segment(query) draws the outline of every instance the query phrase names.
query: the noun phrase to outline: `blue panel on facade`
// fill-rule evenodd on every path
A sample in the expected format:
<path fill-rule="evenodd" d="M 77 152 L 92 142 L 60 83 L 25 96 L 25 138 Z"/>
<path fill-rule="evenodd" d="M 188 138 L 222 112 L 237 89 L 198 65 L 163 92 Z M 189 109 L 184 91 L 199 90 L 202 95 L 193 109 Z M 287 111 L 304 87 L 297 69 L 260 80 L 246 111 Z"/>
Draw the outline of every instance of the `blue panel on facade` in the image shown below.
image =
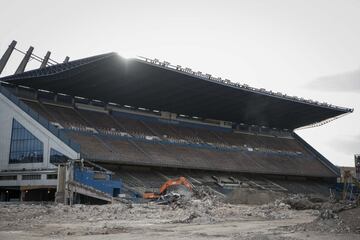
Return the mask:
<path fill-rule="evenodd" d="M 11 141 L 9 161 L 10 164 L 21 163 L 32 163 L 43 162 L 43 149 L 44 151 L 43 143 L 31 133 L 22 125 L 17 121 L 13 118 L 12 130 Z"/>
<path fill-rule="evenodd" d="M 112 196 L 116 196 L 120 193 L 121 185 L 122 185 L 121 181 L 112 180 L 110 174 L 102 172 L 96 172 L 90 169 L 86 168 L 77 167 L 75 168 L 74 169 L 74 180 L 81 183 L 92 187 L 96 189 L 106 193 Z"/>

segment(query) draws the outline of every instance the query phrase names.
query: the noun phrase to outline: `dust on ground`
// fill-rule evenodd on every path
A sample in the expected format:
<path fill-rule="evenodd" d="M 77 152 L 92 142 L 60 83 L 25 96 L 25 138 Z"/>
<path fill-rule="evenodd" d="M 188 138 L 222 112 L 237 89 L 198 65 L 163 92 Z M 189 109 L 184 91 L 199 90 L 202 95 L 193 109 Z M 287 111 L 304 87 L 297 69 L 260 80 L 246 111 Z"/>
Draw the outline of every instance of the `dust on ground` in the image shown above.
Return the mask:
<path fill-rule="evenodd" d="M 288 195 L 267 204 L 259 205 L 231 204 L 205 189 L 200 189 L 191 199 L 185 200 L 180 199 L 169 204 L 144 203 L 140 204 L 126 203 L 121 203 L 105 205 L 78 205 L 68 206 L 60 204 L 40 203 L 0 203 L 0 239 L 85 239 L 89 240 L 96 239 L 237 239 L 261 240 L 274 239 L 360 239 L 360 218 L 360 208 L 352 204 L 335 202 L 316 197 L 301 195 Z"/>

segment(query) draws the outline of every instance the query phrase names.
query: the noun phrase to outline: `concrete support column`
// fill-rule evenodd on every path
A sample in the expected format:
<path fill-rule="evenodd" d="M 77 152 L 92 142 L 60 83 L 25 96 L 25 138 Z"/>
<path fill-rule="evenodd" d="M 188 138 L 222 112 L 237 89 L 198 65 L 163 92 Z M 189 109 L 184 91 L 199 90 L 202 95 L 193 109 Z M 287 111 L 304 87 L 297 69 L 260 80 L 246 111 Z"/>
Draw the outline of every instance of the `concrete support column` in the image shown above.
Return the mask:
<path fill-rule="evenodd" d="M 55 194 L 55 202 L 60 203 L 66 203 L 66 186 L 65 188 L 66 182 L 66 166 L 64 165 L 60 165 L 58 166 L 57 185 L 57 190 Z"/>
<path fill-rule="evenodd" d="M 177 114 L 175 113 L 171 113 L 170 116 L 171 120 L 176 120 L 177 116 Z"/>
<path fill-rule="evenodd" d="M 31 46 L 28 50 L 20 64 L 15 73 L 16 74 L 23 73 L 25 70 L 26 66 L 30 59 L 33 51 L 35 49 Z"/>
<path fill-rule="evenodd" d="M 50 57 L 51 52 L 49 51 L 48 51 L 45 56 L 41 64 L 40 69 L 45 68 L 46 67 Z"/>
<path fill-rule="evenodd" d="M 6 195 L 4 191 L 1 191 L 0 194 L 0 201 L 2 202 L 6 200 Z"/>
<path fill-rule="evenodd" d="M 65 63 L 69 62 L 69 58 L 70 59 L 67 55 L 63 63 Z"/>
<path fill-rule="evenodd" d="M 170 119 L 170 113 L 169 112 L 161 111 L 161 117 L 166 119 Z"/>
<path fill-rule="evenodd" d="M 23 201 L 25 201 L 26 190 L 20 190 L 20 199 L 21 203 Z"/>
<path fill-rule="evenodd" d="M 16 41 L 12 41 L 12 42 L 9 46 L 7 50 L 4 54 L 0 60 L 0 74 L 1 74 L 7 63 L 17 43 Z"/>

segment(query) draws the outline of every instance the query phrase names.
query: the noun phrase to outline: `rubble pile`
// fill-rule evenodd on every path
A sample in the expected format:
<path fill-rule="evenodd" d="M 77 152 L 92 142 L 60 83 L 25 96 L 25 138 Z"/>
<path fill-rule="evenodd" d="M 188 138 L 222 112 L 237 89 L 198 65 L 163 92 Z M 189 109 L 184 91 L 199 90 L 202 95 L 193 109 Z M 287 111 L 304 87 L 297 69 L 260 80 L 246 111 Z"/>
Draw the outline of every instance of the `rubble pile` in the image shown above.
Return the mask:
<path fill-rule="evenodd" d="M 88 229 L 84 232 L 98 231 L 101 222 L 107 228 L 106 232 L 120 231 L 118 222 L 126 223 L 140 221 L 144 224 L 166 224 L 171 223 L 190 224 L 200 224 L 217 223 L 229 221 L 238 221 L 250 219 L 255 220 L 273 220 L 292 219 L 300 216 L 302 211 L 307 216 L 311 216 L 314 221 L 307 223 L 301 223 L 294 226 L 290 226 L 285 230 L 294 231 L 313 231 L 342 233 L 360 231 L 360 208 L 354 208 L 353 204 L 329 201 L 325 199 L 297 194 L 285 196 L 270 203 L 261 205 L 248 205 L 240 204 L 236 205 L 227 203 L 221 195 L 206 187 L 195 188 L 191 198 L 181 198 L 167 204 L 160 204 L 156 202 L 152 202 L 137 204 L 127 202 L 105 205 L 85 205 L 79 204 L 70 206 L 59 204 L 36 204 L 16 203 L 0 204 L 0 215 L 2 219 L 1 229 L 21 229 L 25 226 L 43 225 L 49 222 L 54 223 L 64 223 L 73 222 L 90 224 L 95 229 Z M 358 216 L 358 221 L 352 220 Z"/>
<path fill-rule="evenodd" d="M 174 208 L 172 209 L 181 208 L 189 208 L 194 207 L 191 205 L 197 205 L 200 200 L 204 206 L 205 205 L 209 208 L 215 207 L 216 206 L 223 202 L 223 198 L 217 193 L 215 192 L 210 188 L 206 186 L 199 186 L 201 187 L 194 188 L 193 191 L 192 198 L 183 198 L 176 199 L 178 200 L 174 202 L 170 205 Z"/>
<path fill-rule="evenodd" d="M 282 194 L 278 199 L 262 205 L 236 204 L 229 203 L 222 195 L 208 187 L 204 186 L 194 188 L 191 196 L 174 190 L 168 193 L 170 197 L 177 196 L 170 201 L 164 200 L 136 203 L 128 201 L 121 201 L 117 203 L 104 205 L 88 205 L 76 204 L 71 206 L 51 203 L 0 203 L 0 233 L 32 233 L 37 237 L 42 236 L 46 239 L 76 239 L 90 235 L 88 239 L 98 239 L 99 235 L 110 234 L 138 234 L 143 235 L 145 230 L 152 236 L 163 236 L 157 239 L 170 239 L 174 236 L 178 236 L 178 239 L 216 236 L 223 237 L 225 232 L 230 239 L 270 239 L 267 235 L 273 236 L 277 239 L 288 239 L 289 235 L 312 236 L 312 239 L 326 239 L 324 238 L 313 238 L 313 232 L 334 235 L 329 240 L 338 239 L 338 236 L 357 236 L 360 231 L 360 208 L 351 203 L 345 202 L 337 202 L 319 197 L 297 194 Z M 261 197 L 265 195 L 258 191 L 253 191 L 253 198 L 257 193 Z M 171 231 L 164 230 L 171 226 Z M 183 235 L 189 232 L 194 231 L 189 235 Z M 284 238 L 276 238 L 283 234 Z M 199 229 L 205 229 L 202 233 Z M 255 231 L 257 235 L 252 235 Z"/>
<path fill-rule="evenodd" d="M 353 213 L 357 211 L 360 215 L 360 209 L 354 202 L 350 202 L 329 200 L 322 198 L 305 195 L 297 194 L 295 195 L 290 195 L 282 199 L 276 201 L 281 204 L 285 204 L 289 206 L 289 208 L 299 210 L 305 210 L 309 209 L 313 210 L 313 215 L 315 215 L 316 219 L 309 223 L 299 224 L 294 226 L 288 227 L 291 231 L 316 231 L 320 232 L 343 233 L 355 232 L 360 233 L 360 216 L 356 220 Z M 347 216 L 351 214 L 351 217 Z"/>
<path fill-rule="evenodd" d="M 202 223 L 217 222 L 221 221 L 222 216 L 226 218 L 227 213 L 225 209 L 231 209 L 231 205 L 224 203 L 222 196 L 215 192 L 210 187 L 204 186 L 200 186 L 193 189 L 193 194 L 191 199 L 187 199 L 181 198 L 174 202 L 170 205 L 175 212 L 181 210 L 184 215 L 185 213 L 185 218 L 177 219 L 171 222 L 173 223 Z"/>
<path fill-rule="evenodd" d="M 280 201 L 276 200 L 275 202 L 267 204 L 264 204 L 260 206 L 255 207 L 249 214 L 248 212 L 248 216 L 257 216 L 266 219 L 270 219 L 274 220 L 291 218 L 292 216 L 292 211 L 290 206 Z"/>
<path fill-rule="evenodd" d="M 216 192 L 211 188 L 207 186 L 199 186 L 193 189 L 193 194 L 194 198 L 201 199 L 210 199 L 218 201 L 221 199 L 223 200 L 223 198 Z"/>
<path fill-rule="evenodd" d="M 289 194 L 282 198 L 275 200 L 272 204 L 276 206 L 282 205 L 283 206 L 287 206 L 291 209 L 298 210 L 306 210 L 310 209 L 315 210 L 330 210 L 335 213 L 341 212 L 341 211 L 354 208 L 357 206 L 354 202 L 350 202 L 330 200 L 326 198 L 316 196 L 301 194 Z"/>
<path fill-rule="evenodd" d="M 350 228 L 339 216 L 330 210 L 323 210 L 315 220 L 309 223 L 305 223 L 287 227 L 287 229 L 291 231 L 291 232 L 308 231 L 326 232 L 335 233 L 349 233 L 351 229 Z"/>
<path fill-rule="evenodd" d="M 233 204 L 227 203 L 223 197 L 208 187 L 201 187 L 194 190 L 193 198 L 189 200 L 178 199 L 178 201 L 172 203 L 171 205 L 174 210 L 179 209 L 183 209 L 183 213 L 187 214 L 185 218 L 178 220 L 174 220 L 175 223 L 197 223 L 220 222 L 230 220 L 237 220 L 249 217 L 263 219 L 284 219 L 291 218 L 294 210 L 292 210 L 290 205 L 284 203 L 280 200 L 276 200 L 275 202 L 258 206 L 259 205 L 253 206 L 241 204 Z"/>
<path fill-rule="evenodd" d="M 289 195 L 282 199 L 279 200 L 288 205 L 293 209 L 297 210 L 316 209 L 320 209 L 321 205 L 321 203 L 320 201 L 316 201 L 316 202 L 310 200 L 309 197 L 306 196 L 301 194 L 296 194 L 292 195 Z"/>

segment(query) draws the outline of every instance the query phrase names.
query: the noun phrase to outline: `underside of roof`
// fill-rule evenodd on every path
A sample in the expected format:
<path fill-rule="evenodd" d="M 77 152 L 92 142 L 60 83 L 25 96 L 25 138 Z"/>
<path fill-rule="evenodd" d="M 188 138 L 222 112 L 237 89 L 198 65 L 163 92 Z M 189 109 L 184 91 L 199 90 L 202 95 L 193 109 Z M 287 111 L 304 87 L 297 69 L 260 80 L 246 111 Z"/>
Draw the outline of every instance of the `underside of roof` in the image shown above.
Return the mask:
<path fill-rule="evenodd" d="M 293 129 L 323 121 L 353 111 L 350 109 L 331 106 L 326 106 L 278 96 L 215 81 L 163 66 L 136 59 L 125 59 L 114 53 L 109 53 L 53 66 L 6 77 L 0 79 L 13 84 L 26 86 L 37 89 L 43 89 L 57 93 L 61 93 L 125 105 L 169 112 L 209 119 L 215 119 L 282 129 Z"/>

